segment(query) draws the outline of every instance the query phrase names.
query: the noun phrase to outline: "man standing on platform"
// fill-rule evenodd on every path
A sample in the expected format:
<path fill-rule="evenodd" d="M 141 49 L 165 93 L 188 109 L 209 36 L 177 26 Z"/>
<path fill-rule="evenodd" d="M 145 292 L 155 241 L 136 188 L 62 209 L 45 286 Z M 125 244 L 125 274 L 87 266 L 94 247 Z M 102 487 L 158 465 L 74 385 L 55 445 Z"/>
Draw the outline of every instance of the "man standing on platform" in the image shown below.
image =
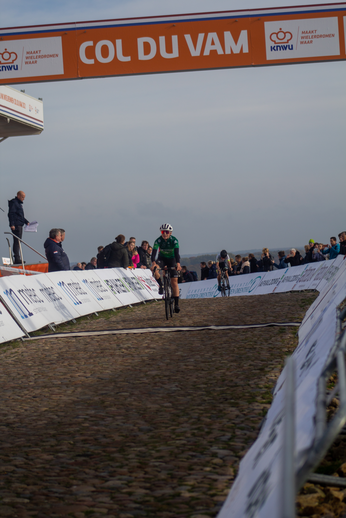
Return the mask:
<path fill-rule="evenodd" d="M 24 216 L 23 204 L 25 197 L 25 193 L 22 191 L 18 191 L 17 196 L 8 202 L 9 204 L 9 210 L 8 214 L 9 220 L 9 225 L 13 234 L 15 235 L 13 245 L 14 264 L 22 264 L 22 257 L 21 257 L 19 240 L 16 238 L 22 239 L 23 227 L 25 224 L 29 224 L 29 222 Z"/>

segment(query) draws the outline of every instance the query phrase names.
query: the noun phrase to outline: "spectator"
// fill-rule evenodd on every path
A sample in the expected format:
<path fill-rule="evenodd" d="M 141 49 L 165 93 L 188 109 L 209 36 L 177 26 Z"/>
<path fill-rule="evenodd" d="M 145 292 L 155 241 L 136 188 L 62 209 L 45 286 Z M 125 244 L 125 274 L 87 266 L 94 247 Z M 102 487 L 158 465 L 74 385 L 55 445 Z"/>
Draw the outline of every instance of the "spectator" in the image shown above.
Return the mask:
<path fill-rule="evenodd" d="M 286 264 L 290 264 L 292 267 L 295 266 L 302 264 L 302 257 L 300 253 L 300 252 L 293 248 L 289 250 L 291 251 L 290 252 L 286 257 L 284 261 Z"/>
<path fill-rule="evenodd" d="M 240 274 L 246 274 L 250 273 L 250 265 L 249 258 L 250 257 L 246 256 L 242 258 L 242 265 L 240 270 Z"/>
<path fill-rule="evenodd" d="M 343 231 L 338 235 L 340 243 L 340 250 L 339 254 L 344 255 L 346 255 L 346 231 Z"/>
<path fill-rule="evenodd" d="M 136 248 L 135 249 L 135 244 L 134 242 L 130 240 L 127 245 L 127 249 L 129 258 L 129 267 L 136 268 L 140 260 L 138 252 Z"/>
<path fill-rule="evenodd" d="M 312 251 L 312 262 L 317 262 L 326 260 L 325 259 L 325 258 L 321 252 L 319 247 L 319 243 L 315 242 Z"/>
<path fill-rule="evenodd" d="M 252 273 L 257 273 L 258 271 L 258 266 L 257 261 L 253 253 L 249 253 L 249 255 L 250 271 Z"/>
<path fill-rule="evenodd" d="M 111 250 L 110 257 L 108 263 L 108 267 L 113 268 L 121 268 L 119 267 L 127 268 L 129 265 L 129 259 L 126 247 L 124 245 L 125 239 L 125 235 L 119 234 L 115 239 L 115 240 L 111 245 Z"/>
<path fill-rule="evenodd" d="M 305 250 L 305 255 L 303 263 L 305 264 L 313 262 L 312 261 L 312 251 L 315 243 L 313 239 L 310 239 L 308 245 L 308 250 Z"/>
<path fill-rule="evenodd" d="M 192 275 L 191 272 L 188 271 L 186 266 L 182 266 L 182 283 L 189 282 L 193 282 L 193 280 L 194 280 Z"/>
<path fill-rule="evenodd" d="M 209 269 L 205 261 L 200 263 L 201 273 L 201 280 L 207 280 L 208 278 L 209 273 Z"/>
<path fill-rule="evenodd" d="M 151 265 L 151 255 L 148 250 L 149 249 L 149 245 L 148 241 L 144 240 L 143 240 L 140 247 L 138 247 L 139 261 L 137 267 L 144 269 L 150 269 Z"/>
<path fill-rule="evenodd" d="M 259 270 L 265 272 L 272 271 L 273 269 L 274 260 L 273 260 L 268 248 L 263 248 L 262 251 L 261 258 L 262 259 L 258 261 Z"/>
<path fill-rule="evenodd" d="M 85 270 L 92 270 L 97 268 L 97 259 L 98 258 L 94 257 L 92 258 L 91 258 L 90 262 L 86 265 Z"/>
<path fill-rule="evenodd" d="M 207 264 L 209 269 L 208 280 L 217 278 L 216 263 L 213 261 L 208 261 L 208 263 Z"/>
<path fill-rule="evenodd" d="M 73 271 L 82 271 L 82 265 L 79 261 L 73 269 Z"/>
<path fill-rule="evenodd" d="M 152 251 L 153 249 L 150 245 L 148 248 L 148 252 L 151 258 Z"/>
<path fill-rule="evenodd" d="M 233 268 L 234 275 L 235 274 L 240 274 L 240 272 L 242 264 L 242 260 L 241 255 L 240 256 L 239 254 L 235 256 L 235 264 Z"/>
<path fill-rule="evenodd" d="M 230 258 L 230 268 L 228 272 L 229 276 L 236 274 L 234 272 L 235 264 L 236 264 L 234 259 L 232 258 Z"/>
<path fill-rule="evenodd" d="M 278 253 L 278 257 L 279 261 L 277 265 L 274 261 L 274 266 L 278 269 L 286 269 L 288 265 L 289 264 L 285 263 L 286 255 L 284 251 L 279 251 Z"/>
<path fill-rule="evenodd" d="M 310 259 L 309 255 L 310 247 L 309 245 L 304 245 L 305 256 L 304 257 L 301 264 L 307 264 L 307 263 L 312 261 L 308 260 Z"/>
<path fill-rule="evenodd" d="M 26 223 L 28 226 L 29 222 L 24 216 L 23 204 L 26 194 L 22 191 L 18 191 L 16 197 L 8 201 L 9 207 L 8 217 L 9 219 L 9 225 L 13 235 L 18 237 L 13 237 L 13 246 L 14 264 L 22 264 L 22 259 L 20 251 L 20 244 L 17 238 L 22 239 L 23 227 Z"/>
<path fill-rule="evenodd" d="M 327 247 L 323 248 L 322 252 L 324 255 L 329 254 L 329 259 L 331 260 L 336 258 L 340 251 L 340 244 L 337 243 L 337 241 L 336 237 L 331 237 L 330 240 L 330 247 L 326 246 Z"/>
<path fill-rule="evenodd" d="M 97 268 L 105 268 L 105 265 L 104 256 L 102 253 L 102 252 L 104 249 L 104 247 L 103 246 L 99 246 L 97 249 L 98 252 L 97 257 Z"/>
<path fill-rule="evenodd" d="M 60 243 L 60 238 L 61 236 L 60 229 L 51 229 L 49 236 L 46 240 L 44 244 L 45 251 L 48 262 L 48 272 L 62 271 L 66 270 L 70 270 L 69 260 Z"/>
<path fill-rule="evenodd" d="M 125 243 L 126 248 L 127 247 L 129 243 L 133 243 L 134 245 L 134 247 L 137 251 L 136 246 L 136 238 L 134 237 L 130 237 L 129 241 Z"/>
<path fill-rule="evenodd" d="M 81 262 L 82 270 L 85 270 L 86 266 L 86 262 Z"/>

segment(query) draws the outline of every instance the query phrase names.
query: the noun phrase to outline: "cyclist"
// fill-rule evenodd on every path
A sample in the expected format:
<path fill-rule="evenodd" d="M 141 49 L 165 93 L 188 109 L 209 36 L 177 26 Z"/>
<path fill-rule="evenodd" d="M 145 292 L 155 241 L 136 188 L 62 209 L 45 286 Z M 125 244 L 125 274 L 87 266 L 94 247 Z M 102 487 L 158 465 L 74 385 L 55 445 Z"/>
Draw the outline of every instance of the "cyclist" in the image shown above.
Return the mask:
<path fill-rule="evenodd" d="M 172 234 L 173 228 L 170 224 L 166 223 L 160 226 L 161 236 L 157 238 L 153 246 L 153 249 L 151 257 L 152 264 L 151 268 L 152 272 L 156 266 L 162 268 L 167 267 L 175 268 L 172 272 L 171 278 L 172 292 L 175 303 L 175 312 L 179 313 L 180 310 L 179 305 L 179 297 L 178 276 L 177 272 L 181 270 L 179 248 L 179 242 Z M 162 282 L 158 269 L 154 273 L 155 278 L 159 284 L 159 294 L 163 294 L 163 289 Z M 157 251 L 158 253 L 158 257 L 156 262 Z"/>
<path fill-rule="evenodd" d="M 216 257 L 216 264 L 218 275 L 217 274 L 218 286 L 218 290 L 221 291 L 221 285 L 220 287 L 221 279 L 221 271 L 225 271 L 225 273 L 228 283 L 228 270 L 232 268 L 231 267 L 230 258 L 226 250 L 222 250 Z"/>

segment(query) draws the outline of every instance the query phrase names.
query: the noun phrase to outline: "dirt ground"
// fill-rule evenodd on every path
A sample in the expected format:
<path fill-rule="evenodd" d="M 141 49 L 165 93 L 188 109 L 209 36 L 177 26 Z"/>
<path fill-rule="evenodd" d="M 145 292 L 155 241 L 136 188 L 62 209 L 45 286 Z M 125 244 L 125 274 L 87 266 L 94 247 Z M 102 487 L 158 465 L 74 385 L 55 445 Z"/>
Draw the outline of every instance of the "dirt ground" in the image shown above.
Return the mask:
<path fill-rule="evenodd" d="M 0 409 L 1 450 L 0 455 L 0 516 L 19 517 L 106 517 L 110 518 L 155 517 L 215 517 L 230 489 L 241 459 L 257 437 L 259 426 L 271 402 L 271 391 L 287 357 L 297 345 L 296 329 L 271 327 L 258 329 L 177 332 L 173 333 L 106 335 L 87 337 L 42 338 L 3 346 L 0 350 L 2 367 L 0 375 L 2 402 Z M 83 319 L 76 324 L 60 327 L 58 331 L 82 331 L 170 326 L 198 326 L 300 321 L 316 295 L 311 292 L 257 296 L 181 301 L 182 312 L 169 321 L 165 320 L 163 302 L 158 302 L 101 314 L 99 318 Z M 328 516 L 324 512 L 334 512 L 329 492 L 311 485 L 305 487 L 298 499 L 300 515 Z M 306 495 L 314 495 L 318 505 L 306 505 Z M 343 501 L 338 494 L 338 513 L 329 516 L 341 516 Z M 323 502 L 332 508 L 320 507 Z"/>

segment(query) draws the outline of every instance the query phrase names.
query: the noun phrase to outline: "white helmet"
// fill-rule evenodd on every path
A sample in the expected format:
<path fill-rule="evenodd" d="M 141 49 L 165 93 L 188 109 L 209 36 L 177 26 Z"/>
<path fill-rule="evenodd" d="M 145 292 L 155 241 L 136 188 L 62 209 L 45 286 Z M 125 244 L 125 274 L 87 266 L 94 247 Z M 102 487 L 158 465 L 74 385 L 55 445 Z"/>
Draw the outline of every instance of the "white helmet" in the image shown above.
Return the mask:
<path fill-rule="evenodd" d="M 167 231 L 171 232 L 173 231 L 173 227 L 169 224 L 167 223 L 160 225 L 160 231 L 166 230 Z"/>

